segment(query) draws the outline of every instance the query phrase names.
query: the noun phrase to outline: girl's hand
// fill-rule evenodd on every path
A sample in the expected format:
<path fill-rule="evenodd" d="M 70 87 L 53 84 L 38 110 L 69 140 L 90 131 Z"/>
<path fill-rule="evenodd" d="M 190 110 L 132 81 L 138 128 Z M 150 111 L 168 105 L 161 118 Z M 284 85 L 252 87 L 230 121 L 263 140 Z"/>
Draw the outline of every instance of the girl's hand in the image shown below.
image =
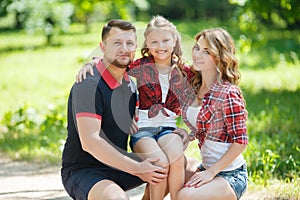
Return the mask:
<path fill-rule="evenodd" d="M 138 131 L 139 127 L 138 126 L 135 118 L 133 118 L 132 123 L 130 127 L 130 135 L 133 135 Z"/>
<path fill-rule="evenodd" d="M 193 132 L 189 134 L 189 141 L 192 141 L 196 139 L 194 133 Z"/>
<path fill-rule="evenodd" d="M 99 59 L 97 58 L 92 58 L 94 59 L 90 62 L 84 65 L 79 71 L 76 75 L 75 80 L 76 78 L 76 83 L 81 82 L 86 79 L 86 74 L 88 73 L 93 76 L 94 75 L 93 68 L 94 67 L 96 66 L 99 61 Z"/>
<path fill-rule="evenodd" d="M 130 135 L 132 135 L 136 133 L 139 129 L 139 128 L 137 124 L 137 123 L 139 116 L 139 112 L 138 108 L 136 108 L 135 115 L 134 115 L 130 129 Z"/>
<path fill-rule="evenodd" d="M 215 176 L 213 172 L 213 171 L 208 170 L 204 170 L 204 171 L 197 172 L 188 180 L 184 186 L 185 187 L 193 187 L 197 188 L 213 180 Z"/>

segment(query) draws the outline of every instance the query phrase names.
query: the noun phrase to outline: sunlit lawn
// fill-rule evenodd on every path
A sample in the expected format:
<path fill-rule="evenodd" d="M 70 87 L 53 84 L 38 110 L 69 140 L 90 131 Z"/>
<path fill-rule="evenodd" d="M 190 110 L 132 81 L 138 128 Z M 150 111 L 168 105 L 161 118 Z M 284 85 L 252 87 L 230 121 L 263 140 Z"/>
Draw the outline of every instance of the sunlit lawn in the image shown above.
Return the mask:
<path fill-rule="evenodd" d="M 92 33 L 84 34 L 82 26 L 76 25 L 72 27 L 72 33 L 65 35 L 56 35 L 54 40 L 56 45 L 51 47 L 43 47 L 44 39 L 41 35 L 29 36 L 24 33 L 10 32 L 0 33 L 0 88 L 1 92 L 0 111 L 0 120 L 4 113 L 14 111 L 26 104 L 36 109 L 38 113 L 48 113 L 50 104 L 65 104 L 76 73 L 81 66 L 93 55 L 99 53 L 98 44 L 100 40 L 100 34 L 101 24 L 93 26 Z M 276 167 L 278 160 L 284 159 L 288 160 L 287 156 L 292 155 L 292 158 L 299 158 L 299 136 L 300 126 L 298 122 L 300 118 L 300 103 L 298 99 L 300 94 L 300 73 L 299 62 L 296 58 L 294 63 L 289 62 L 281 55 L 275 65 L 263 66 L 259 67 L 259 53 L 245 54 L 241 53 L 237 55 L 242 63 L 241 67 L 242 79 L 241 84 L 247 104 L 249 115 L 249 133 L 250 143 L 245 155 L 251 169 L 260 167 L 271 158 L 276 160 L 270 161 L 270 166 L 265 166 L 261 171 L 269 172 L 265 174 L 256 174 L 256 177 L 260 176 L 261 180 L 268 179 L 273 174 L 272 167 Z M 261 185 L 269 185 L 268 191 L 273 191 L 284 194 L 280 197 L 291 198 L 295 196 L 296 200 L 299 196 L 299 172 L 292 172 L 292 176 L 298 174 L 292 183 L 282 187 L 275 181 L 261 182 L 257 181 L 249 188 L 256 192 Z M 188 62 L 190 61 L 190 51 L 194 41 L 192 35 L 198 31 L 196 27 L 183 35 L 184 54 Z M 186 155 L 200 159 L 199 151 L 196 142 L 192 142 Z M 138 23 L 138 30 L 139 46 L 142 42 L 144 23 Z M 255 156 L 262 158 L 256 163 L 251 163 Z M 184 22 L 177 27 L 185 27 Z M 292 152 L 286 155 L 287 151 Z M 254 60 L 249 59 L 253 56 Z M 288 187 L 292 188 L 289 192 Z M 274 63 L 270 61 L 265 63 Z M 281 154 L 285 156 L 280 158 Z M 256 180 L 252 178 L 251 182 Z M 256 67 L 248 67 L 256 65 Z"/>
<path fill-rule="evenodd" d="M 0 114 L 13 110 L 25 103 L 33 105 L 39 109 L 44 110 L 47 105 L 53 102 L 55 98 L 59 98 L 67 94 L 74 80 L 74 77 L 80 67 L 94 54 L 99 53 L 98 44 L 100 40 L 100 34 L 101 24 L 97 24 L 93 26 L 91 33 L 86 34 L 82 33 L 83 27 L 78 25 L 73 25 L 71 34 L 54 36 L 54 43 L 57 45 L 53 47 L 43 47 L 44 39 L 40 34 L 32 36 L 24 33 L 10 32 L 6 32 L 0 33 L 0 85 L 1 93 Z M 300 85 L 299 76 L 300 78 L 299 62 L 292 65 L 287 63 L 283 60 L 275 66 L 264 67 L 254 70 L 242 65 L 240 66 L 242 74 L 242 79 L 241 84 L 242 88 L 253 92 L 261 89 L 272 90 L 286 90 L 295 91 Z M 182 33 L 184 52 L 184 56 L 189 64 L 191 60 L 190 55 L 192 46 L 194 41 L 192 36 Z M 138 27 L 139 48 L 143 39 L 144 23 L 137 23 Z M 257 55 L 247 55 L 240 54 L 238 56 L 241 62 Z M 181 23 L 178 27 L 184 27 Z M 136 56 L 139 57 L 139 49 Z M 194 30 L 195 34 L 198 31 Z"/>

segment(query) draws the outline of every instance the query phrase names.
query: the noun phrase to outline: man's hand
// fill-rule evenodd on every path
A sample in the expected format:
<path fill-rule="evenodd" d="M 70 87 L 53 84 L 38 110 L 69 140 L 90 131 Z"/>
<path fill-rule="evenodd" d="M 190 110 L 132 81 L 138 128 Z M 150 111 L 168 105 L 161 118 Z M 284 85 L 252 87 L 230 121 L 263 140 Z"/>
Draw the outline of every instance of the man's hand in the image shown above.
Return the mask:
<path fill-rule="evenodd" d="M 178 128 L 173 131 L 173 132 L 177 134 L 182 138 L 183 142 L 183 150 L 187 150 L 186 149 L 188 145 L 190 140 L 189 137 L 189 136 L 186 130 L 181 128 Z"/>
<path fill-rule="evenodd" d="M 163 181 L 167 178 L 167 170 L 161 167 L 156 166 L 151 163 L 153 163 L 157 162 L 159 159 L 152 158 L 148 158 L 140 163 L 139 169 L 141 169 L 137 172 L 133 173 L 133 175 L 135 175 L 142 179 L 144 181 L 154 185 Z"/>

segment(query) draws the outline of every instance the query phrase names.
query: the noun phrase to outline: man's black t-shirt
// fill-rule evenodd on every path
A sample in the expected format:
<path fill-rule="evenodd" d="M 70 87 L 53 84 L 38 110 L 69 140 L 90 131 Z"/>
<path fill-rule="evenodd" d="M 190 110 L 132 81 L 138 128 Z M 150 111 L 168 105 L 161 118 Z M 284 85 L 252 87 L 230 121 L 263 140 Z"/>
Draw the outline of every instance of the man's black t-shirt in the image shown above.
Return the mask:
<path fill-rule="evenodd" d="M 94 69 L 94 76 L 87 76 L 87 79 L 80 83 L 74 84 L 71 90 L 68 101 L 68 135 L 63 152 L 62 161 L 62 167 L 65 168 L 70 167 L 75 170 L 88 167 L 107 168 L 109 167 L 93 157 L 93 156 L 82 149 L 77 129 L 76 118 L 83 117 L 89 117 L 101 119 L 101 129 L 99 136 L 103 138 L 117 149 L 123 154 L 127 154 L 127 145 L 129 129 L 132 122 L 132 118 L 134 114 L 137 98 L 135 85 L 129 78 L 125 72 L 122 83 L 116 81 L 105 67 L 101 61 L 100 61 Z"/>

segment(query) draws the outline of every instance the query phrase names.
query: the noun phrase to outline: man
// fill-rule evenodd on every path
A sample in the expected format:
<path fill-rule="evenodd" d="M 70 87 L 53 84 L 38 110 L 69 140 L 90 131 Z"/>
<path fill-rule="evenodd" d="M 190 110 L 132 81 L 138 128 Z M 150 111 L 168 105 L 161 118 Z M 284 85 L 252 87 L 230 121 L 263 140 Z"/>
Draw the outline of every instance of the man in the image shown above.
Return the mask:
<path fill-rule="evenodd" d="M 131 23 L 121 20 L 111 20 L 103 27 L 102 34 L 102 42 L 100 42 L 100 47 L 103 54 L 103 58 L 94 69 L 94 76 L 90 76 L 84 81 L 74 85 L 69 96 L 68 107 L 68 135 L 63 152 L 62 161 L 62 168 L 61 172 L 63 185 L 70 196 L 75 199 L 116 199 L 120 200 L 129 198 L 125 191 L 138 186 L 145 182 L 152 184 L 158 183 L 162 181 L 167 177 L 165 169 L 156 166 L 151 163 L 158 161 L 155 159 L 148 159 L 141 162 L 128 156 L 127 149 L 127 145 L 128 135 L 135 109 L 136 101 L 136 89 L 126 72 L 126 68 L 133 60 L 137 46 L 136 39 L 136 29 Z"/>

